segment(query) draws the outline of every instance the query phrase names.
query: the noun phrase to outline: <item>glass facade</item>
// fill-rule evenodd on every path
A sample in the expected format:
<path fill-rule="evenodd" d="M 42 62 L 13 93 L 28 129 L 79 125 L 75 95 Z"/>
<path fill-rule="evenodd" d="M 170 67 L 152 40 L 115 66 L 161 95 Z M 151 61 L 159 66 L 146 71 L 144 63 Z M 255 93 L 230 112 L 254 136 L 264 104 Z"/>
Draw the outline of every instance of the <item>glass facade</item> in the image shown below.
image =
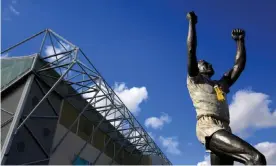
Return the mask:
<path fill-rule="evenodd" d="M 105 154 L 111 158 L 113 158 L 113 157 L 120 148 L 122 146 L 117 143 L 112 141 L 109 142 L 106 146 L 107 139 L 111 138 L 105 133 L 99 129 L 95 131 L 93 130 L 97 126 L 91 122 L 88 118 L 82 115 L 70 131 L 74 133 L 84 140 L 89 142 L 94 147 L 100 150 L 102 150 L 106 144 Z M 70 125 L 75 121 L 77 117 L 80 112 L 75 108 L 68 102 L 64 100 L 59 121 L 60 124 L 69 129 Z M 114 161 L 118 161 L 121 157 L 124 151 L 125 150 L 121 150 L 119 156 L 118 154 Z M 93 131 L 94 131 L 95 132 L 93 140 L 89 140 L 91 135 Z M 82 160 L 78 161 L 75 162 L 82 162 Z M 84 165 L 86 164 L 81 164 Z"/>

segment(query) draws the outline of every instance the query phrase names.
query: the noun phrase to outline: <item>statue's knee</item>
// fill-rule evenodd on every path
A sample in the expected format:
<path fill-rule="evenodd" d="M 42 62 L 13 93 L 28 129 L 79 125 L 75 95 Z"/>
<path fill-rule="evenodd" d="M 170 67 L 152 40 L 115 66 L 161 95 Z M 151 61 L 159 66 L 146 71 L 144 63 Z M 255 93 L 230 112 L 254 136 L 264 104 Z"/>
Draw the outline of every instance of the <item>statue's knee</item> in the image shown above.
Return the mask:
<path fill-rule="evenodd" d="M 262 153 L 258 152 L 255 156 L 254 154 L 254 158 L 253 161 L 254 159 L 254 164 L 259 165 L 266 165 L 266 159 L 264 155 Z"/>

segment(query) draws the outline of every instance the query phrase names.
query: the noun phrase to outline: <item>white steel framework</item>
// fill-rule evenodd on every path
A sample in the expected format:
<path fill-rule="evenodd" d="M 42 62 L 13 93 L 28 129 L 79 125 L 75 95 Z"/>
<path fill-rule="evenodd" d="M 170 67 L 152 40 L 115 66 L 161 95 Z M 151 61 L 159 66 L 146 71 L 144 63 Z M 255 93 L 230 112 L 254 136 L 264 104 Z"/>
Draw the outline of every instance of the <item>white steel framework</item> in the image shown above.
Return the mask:
<path fill-rule="evenodd" d="M 15 131 L 15 134 L 19 130 L 38 107 L 51 93 L 61 82 L 65 83 L 73 87 L 76 92 L 77 93 L 69 94 L 64 98 L 72 98 L 77 96 L 81 96 L 89 102 L 80 113 L 75 121 L 71 125 L 72 128 L 82 114 L 86 111 L 89 105 L 91 105 L 104 116 L 103 117 L 95 128 L 89 138 L 93 140 L 95 132 L 104 121 L 108 121 L 113 125 L 115 129 L 108 131 L 107 134 L 119 131 L 124 137 L 112 141 L 122 142 L 126 140 L 132 144 L 125 145 L 122 143 L 120 149 L 114 156 L 109 164 L 113 163 L 116 157 L 122 149 L 128 148 L 130 154 L 137 153 L 136 150 L 141 151 L 141 159 L 143 155 L 156 155 L 163 159 L 169 166 L 171 163 L 160 149 L 125 105 L 112 89 L 82 50 L 56 33 L 49 29 L 46 29 L 1 52 L 2 55 L 11 51 L 18 47 L 27 43 L 32 40 L 39 38 L 40 46 L 36 51 L 40 56 L 47 63 L 36 72 L 36 76 L 45 76 L 56 80 L 54 84 L 50 89 L 38 103 L 24 120 L 20 123 Z M 59 74 L 58 76 L 48 75 L 44 72 L 49 70 L 54 70 Z M 101 155 L 107 149 L 104 147 L 97 156 L 95 160 L 92 164 L 95 164 Z M 107 140 L 106 145 L 114 138 L 111 137 Z M 67 132 L 63 137 L 64 139 L 70 131 L 69 128 Z M 48 50 L 48 55 L 44 54 L 45 50 Z M 87 144 L 87 142 L 80 151 L 81 152 Z M 58 144 L 53 150 L 53 151 L 60 145 Z M 59 143 L 63 140 L 62 138 Z"/>

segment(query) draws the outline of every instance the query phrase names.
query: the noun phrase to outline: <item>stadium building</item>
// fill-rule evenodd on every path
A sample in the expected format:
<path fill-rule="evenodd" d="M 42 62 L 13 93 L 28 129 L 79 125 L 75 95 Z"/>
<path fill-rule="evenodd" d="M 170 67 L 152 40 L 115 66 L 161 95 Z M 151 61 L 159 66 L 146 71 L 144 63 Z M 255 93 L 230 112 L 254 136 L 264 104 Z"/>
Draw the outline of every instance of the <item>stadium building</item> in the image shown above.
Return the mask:
<path fill-rule="evenodd" d="M 74 45 L 51 30 L 47 29 L 11 47 L 1 53 L 1 165 L 27 165 L 31 164 L 38 165 L 96 165 L 100 164 L 109 165 L 113 164 L 120 165 L 136 165 L 140 164 L 147 165 L 171 165 L 171 163 L 160 149 L 127 108 L 80 48 Z"/>

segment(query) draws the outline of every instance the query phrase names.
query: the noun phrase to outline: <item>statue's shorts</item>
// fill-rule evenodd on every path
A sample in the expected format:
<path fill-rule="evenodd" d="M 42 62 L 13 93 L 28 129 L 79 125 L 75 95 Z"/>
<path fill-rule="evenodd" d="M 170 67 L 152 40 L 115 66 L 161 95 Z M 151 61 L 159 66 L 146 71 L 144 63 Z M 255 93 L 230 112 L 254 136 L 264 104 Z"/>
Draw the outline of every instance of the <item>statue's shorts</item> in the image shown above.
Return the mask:
<path fill-rule="evenodd" d="M 214 133 L 219 130 L 224 129 L 230 132 L 231 132 L 231 129 L 228 122 L 222 121 L 217 119 L 217 118 L 210 116 L 203 116 L 198 119 L 196 127 L 196 134 L 198 139 L 202 144 L 206 145 L 206 139 L 212 135 Z"/>

